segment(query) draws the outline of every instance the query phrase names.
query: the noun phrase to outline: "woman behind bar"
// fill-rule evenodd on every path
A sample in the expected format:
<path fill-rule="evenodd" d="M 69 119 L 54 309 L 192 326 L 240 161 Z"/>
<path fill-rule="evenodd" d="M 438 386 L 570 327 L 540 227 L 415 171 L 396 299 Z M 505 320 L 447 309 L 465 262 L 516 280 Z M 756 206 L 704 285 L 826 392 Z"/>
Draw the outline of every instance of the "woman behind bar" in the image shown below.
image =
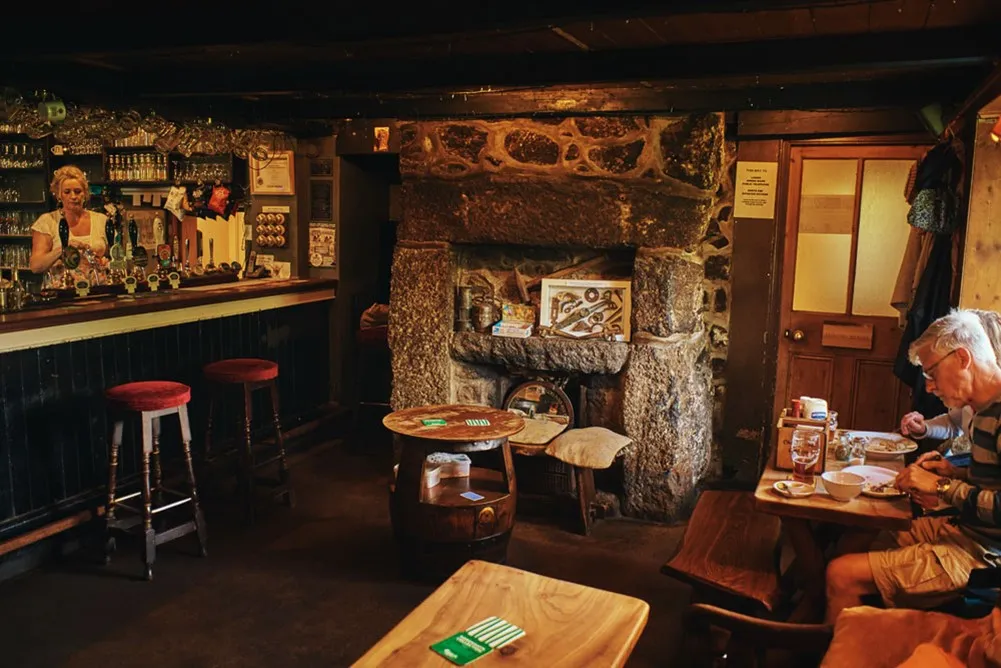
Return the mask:
<path fill-rule="evenodd" d="M 59 221 L 64 216 L 69 226 L 69 245 L 81 250 L 81 264 L 75 272 L 95 283 L 94 270 L 103 269 L 106 264 L 107 246 L 105 228 L 107 217 L 103 214 L 84 209 L 90 197 L 88 180 L 82 170 L 72 164 L 56 169 L 49 189 L 61 206 L 61 210 L 42 214 L 32 226 L 32 250 L 28 267 L 35 273 L 47 272 L 60 260 L 63 250 L 59 234 Z"/>

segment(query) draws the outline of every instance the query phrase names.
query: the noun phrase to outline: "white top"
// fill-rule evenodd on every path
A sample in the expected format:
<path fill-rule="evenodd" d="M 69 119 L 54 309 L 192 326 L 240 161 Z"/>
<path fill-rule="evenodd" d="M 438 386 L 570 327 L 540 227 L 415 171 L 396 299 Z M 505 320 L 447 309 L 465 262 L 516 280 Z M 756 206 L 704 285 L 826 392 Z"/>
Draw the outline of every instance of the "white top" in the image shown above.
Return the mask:
<path fill-rule="evenodd" d="M 69 245 L 80 248 L 89 247 L 98 255 L 106 255 L 107 245 L 105 230 L 107 216 L 101 213 L 93 211 L 88 211 L 91 223 L 91 228 L 89 236 L 76 236 L 70 229 Z M 56 212 L 43 213 L 36 221 L 30 229 L 51 236 L 54 250 L 61 249 L 62 245 L 59 235 L 59 226 L 60 214 Z"/>
<path fill-rule="evenodd" d="M 974 412 L 972 407 L 965 406 L 960 409 L 949 409 L 947 413 L 936 416 L 925 421 L 927 431 L 923 436 L 914 438 L 953 439 L 965 434 L 969 435 Z"/>

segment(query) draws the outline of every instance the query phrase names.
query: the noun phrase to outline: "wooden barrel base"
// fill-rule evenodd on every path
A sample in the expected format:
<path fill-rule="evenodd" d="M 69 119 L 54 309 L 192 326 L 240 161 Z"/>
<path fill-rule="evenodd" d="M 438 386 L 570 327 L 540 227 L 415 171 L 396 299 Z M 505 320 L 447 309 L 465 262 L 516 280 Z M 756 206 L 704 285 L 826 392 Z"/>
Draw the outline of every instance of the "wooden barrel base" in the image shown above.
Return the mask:
<path fill-rule="evenodd" d="M 485 539 L 466 542 L 432 542 L 399 535 L 396 536 L 400 552 L 402 571 L 406 577 L 428 581 L 440 582 L 446 579 L 468 561 L 474 559 L 498 563 L 506 563 L 506 555 L 511 533 L 510 530 Z"/>

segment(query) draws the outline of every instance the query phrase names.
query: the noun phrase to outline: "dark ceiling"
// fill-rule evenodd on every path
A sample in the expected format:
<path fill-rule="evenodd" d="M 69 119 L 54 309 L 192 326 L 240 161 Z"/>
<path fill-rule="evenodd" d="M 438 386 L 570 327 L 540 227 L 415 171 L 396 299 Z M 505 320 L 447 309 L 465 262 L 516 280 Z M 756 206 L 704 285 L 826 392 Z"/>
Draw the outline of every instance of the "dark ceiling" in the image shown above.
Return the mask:
<path fill-rule="evenodd" d="M 16 20 L 25 3 L 6 9 L 8 29 L 0 43 L 3 83 L 23 91 L 45 88 L 73 101 L 147 109 L 174 116 L 212 116 L 238 124 L 274 123 L 291 126 L 362 116 L 400 118 L 521 113 L 654 112 L 694 110 L 893 108 L 915 110 L 934 102 L 955 110 L 991 76 L 1001 54 L 1001 0 L 684 0 L 652 2 L 484 2 L 408 4 L 402 10 L 387 3 L 311 4 L 291 0 L 263 9 L 180 2 L 136 5 L 93 0 L 74 10 L 66 21 Z"/>

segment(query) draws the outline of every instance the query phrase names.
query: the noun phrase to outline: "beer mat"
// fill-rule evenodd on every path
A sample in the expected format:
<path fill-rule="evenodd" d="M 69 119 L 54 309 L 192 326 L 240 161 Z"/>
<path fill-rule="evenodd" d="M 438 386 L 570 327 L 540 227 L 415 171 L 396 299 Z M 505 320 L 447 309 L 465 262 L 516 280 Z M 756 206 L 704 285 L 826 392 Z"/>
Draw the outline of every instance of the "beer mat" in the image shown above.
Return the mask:
<path fill-rule="evenodd" d="M 481 500 L 485 497 L 477 493 L 471 491 L 467 491 L 459 495 L 462 497 L 472 501 L 477 501 Z"/>
<path fill-rule="evenodd" d="M 464 666 L 493 651 L 525 635 L 525 631 L 519 627 L 496 616 L 486 618 L 468 628 L 431 645 L 430 649 L 456 665 Z"/>
<path fill-rule="evenodd" d="M 487 419 L 467 419 L 465 421 L 468 426 L 489 426 L 491 422 Z"/>

